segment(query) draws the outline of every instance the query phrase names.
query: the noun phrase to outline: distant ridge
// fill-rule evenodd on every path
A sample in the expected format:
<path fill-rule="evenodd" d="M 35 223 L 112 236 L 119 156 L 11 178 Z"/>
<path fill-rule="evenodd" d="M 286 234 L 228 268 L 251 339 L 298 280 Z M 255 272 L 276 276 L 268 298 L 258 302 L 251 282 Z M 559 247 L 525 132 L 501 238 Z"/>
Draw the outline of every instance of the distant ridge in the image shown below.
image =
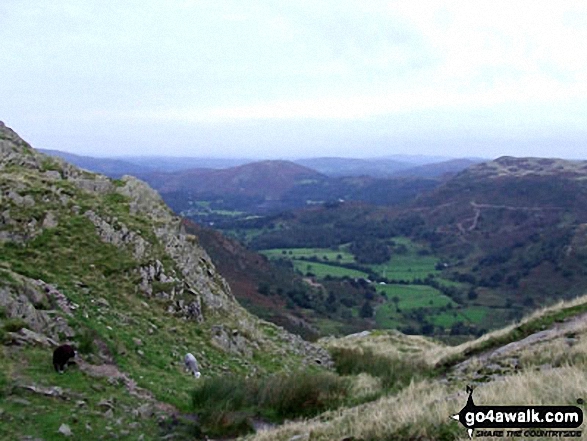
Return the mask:
<path fill-rule="evenodd" d="M 78 167 L 98 173 L 104 174 L 112 178 L 118 178 L 126 174 L 135 175 L 135 174 L 146 173 L 153 170 L 152 168 L 144 165 L 139 165 L 135 163 L 118 159 L 110 158 L 102 158 L 86 156 L 82 156 L 57 150 L 36 149 L 40 152 L 51 156 L 60 158 Z"/>
<path fill-rule="evenodd" d="M 143 176 L 146 180 L 158 190 L 164 193 L 179 191 L 189 191 L 204 194 L 256 196 L 268 199 L 278 199 L 297 184 L 303 181 L 311 182 L 325 180 L 326 176 L 316 171 L 290 161 L 278 160 L 265 160 L 226 169 L 195 169 L 172 173 L 155 173 Z"/>
<path fill-rule="evenodd" d="M 481 159 L 476 160 L 463 158 L 465 159 L 454 159 L 446 161 L 434 163 L 426 164 L 397 171 L 392 175 L 395 177 L 417 177 L 434 178 L 441 177 L 448 174 L 454 174 L 466 169 L 471 166 L 483 162 Z"/>
<path fill-rule="evenodd" d="M 406 169 L 414 166 L 414 163 L 398 161 L 391 159 L 365 159 L 351 158 L 329 157 L 321 157 L 319 158 L 308 158 L 296 160 L 297 164 L 314 169 L 330 177 L 360 176 L 387 177 L 400 170 Z"/>

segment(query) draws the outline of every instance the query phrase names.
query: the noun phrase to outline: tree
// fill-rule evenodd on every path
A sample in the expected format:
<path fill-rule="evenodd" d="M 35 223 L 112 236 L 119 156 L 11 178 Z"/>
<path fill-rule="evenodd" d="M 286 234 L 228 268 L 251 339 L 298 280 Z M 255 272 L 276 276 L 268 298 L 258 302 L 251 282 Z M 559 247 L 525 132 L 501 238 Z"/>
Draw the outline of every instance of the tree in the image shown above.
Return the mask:
<path fill-rule="evenodd" d="M 396 295 L 390 300 L 392 300 L 396 307 L 396 311 L 400 312 L 399 311 L 399 304 L 400 298 Z"/>
<path fill-rule="evenodd" d="M 259 284 L 258 288 L 258 292 L 263 295 L 269 295 L 270 293 L 270 288 L 269 284 L 263 282 Z"/>
<path fill-rule="evenodd" d="M 371 318 L 373 315 L 373 309 L 369 301 L 365 301 L 361 308 L 359 312 L 360 317 L 365 318 Z"/>

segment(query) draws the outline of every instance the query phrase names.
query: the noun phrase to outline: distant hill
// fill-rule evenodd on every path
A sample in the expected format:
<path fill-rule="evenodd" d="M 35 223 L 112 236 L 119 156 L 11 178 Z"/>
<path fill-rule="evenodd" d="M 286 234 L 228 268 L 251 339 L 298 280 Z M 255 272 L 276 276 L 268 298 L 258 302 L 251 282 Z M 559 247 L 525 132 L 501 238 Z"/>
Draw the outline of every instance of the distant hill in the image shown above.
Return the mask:
<path fill-rule="evenodd" d="M 171 172 L 196 168 L 203 168 L 220 169 L 234 167 L 256 161 L 254 159 L 240 158 L 225 158 L 203 157 L 185 157 L 151 156 L 124 156 L 119 158 L 115 158 L 153 170 L 164 172 Z"/>
<path fill-rule="evenodd" d="M 126 174 L 135 175 L 149 172 L 153 170 L 150 166 L 140 165 L 132 162 L 119 159 L 109 158 L 102 158 L 76 155 L 71 153 L 55 150 L 51 150 L 39 149 L 39 151 L 45 154 L 63 159 L 68 162 L 84 169 L 103 174 L 113 178 L 118 178 Z"/>
<path fill-rule="evenodd" d="M 395 177 L 411 177 L 434 178 L 438 178 L 452 174 L 455 174 L 466 169 L 472 165 L 480 163 L 485 161 L 478 159 L 478 160 L 462 158 L 464 159 L 454 159 L 446 161 L 421 165 L 400 170 L 392 174 Z"/>
<path fill-rule="evenodd" d="M 384 157 L 370 158 L 351 158 L 329 157 L 296 159 L 296 163 L 316 170 L 330 177 L 349 177 L 368 176 L 376 178 L 384 178 L 405 176 L 431 178 L 439 177 L 447 173 L 454 173 L 462 170 L 473 164 L 486 161 L 479 158 L 460 158 L 456 159 L 437 156 L 411 155 L 393 155 Z"/>
<path fill-rule="evenodd" d="M 375 178 L 368 176 L 344 177 L 337 178 L 328 176 L 289 161 L 263 161 L 222 170 L 196 169 L 173 173 L 153 173 L 143 174 L 139 176 L 160 192 L 164 199 L 176 212 L 200 222 L 216 222 L 242 216 L 269 214 L 329 202 L 344 200 L 363 201 L 377 205 L 396 205 L 408 202 L 423 192 L 430 191 L 440 183 L 438 179 L 418 178 Z"/>
<path fill-rule="evenodd" d="M 320 158 L 307 158 L 294 161 L 298 164 L 311 168 L 331 177 L 359 176 L 384 177 L 388 177 L 401 170 L 413 167 L 414 163 L 393 160 L 391 159 L 364 159 L 350 158 L 328 157 Z"/>
<path fill-rule="evenodd" d="M 539 305 L 554 298 L 569 297 L 583 293 L 587 288 L 587 161 L 578 162 L 556 159 L 503 157 L 496 160 L 472 166 L 429 193 L 417 199 L 410 212 L 423 221 L 420 236 L 430 242 L 436 251 L 448 257 L 454 274 L 468 274 L 467 278 L 482 291 L 499 292 L 503 300 L 528 306 Z"/>
<path fill-rule="evenodd" d="M 156 189 L 164 193 L 176 191 L 188 191 L 203 194 L 255 196 L 271 200 L 279 199 L 285 193 L 296 185 L 324 180 L 325 176 L 313 170 L 288 161 L 272 160 L 255 162 L 225 169 L 195 169 L 165 174 L 161 173 L 155 174 L 153 179 L 150 175 L 145 177 L 148 181 L 153 183 Z"/>

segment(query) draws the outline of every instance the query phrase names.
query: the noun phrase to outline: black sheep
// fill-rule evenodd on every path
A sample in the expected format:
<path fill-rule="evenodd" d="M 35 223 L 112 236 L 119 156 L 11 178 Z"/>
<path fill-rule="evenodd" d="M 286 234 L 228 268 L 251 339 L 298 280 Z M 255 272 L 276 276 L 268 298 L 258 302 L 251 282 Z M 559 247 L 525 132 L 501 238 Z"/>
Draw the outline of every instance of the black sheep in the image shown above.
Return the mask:
<path fill-rule="evenodd" d="M 76 355 L 76 351 L 71 345 L 65 344 L 56 348 L 53 353 L 53 364 L 56 371 L 63 374 L 65 365 L 67 364 L 70 358 L 74 358 Z"/>

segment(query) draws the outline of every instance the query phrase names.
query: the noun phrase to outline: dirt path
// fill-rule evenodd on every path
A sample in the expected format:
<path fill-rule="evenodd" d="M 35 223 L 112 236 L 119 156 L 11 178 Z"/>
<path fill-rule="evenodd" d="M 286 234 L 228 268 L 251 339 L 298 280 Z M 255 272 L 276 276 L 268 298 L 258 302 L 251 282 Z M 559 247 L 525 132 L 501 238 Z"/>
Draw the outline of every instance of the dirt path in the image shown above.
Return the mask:
<path fill-rule="evenodd" d="M 102 377 L 112 378 L 123 382 L 129 394 L 142 400 L 150 402 L 159 410 L 169 414 L 177 414 L 178 410 L 172 405 L 158 401 L 151 392 L 143 388 L 137 386 L 136 382 L 125 373 L 119 370 L 117 366 L 113 364 L 108 364 L 94 365 L 78 359 L 77 363 L 81 371 L 93 377 L 104 378 Z"/>

